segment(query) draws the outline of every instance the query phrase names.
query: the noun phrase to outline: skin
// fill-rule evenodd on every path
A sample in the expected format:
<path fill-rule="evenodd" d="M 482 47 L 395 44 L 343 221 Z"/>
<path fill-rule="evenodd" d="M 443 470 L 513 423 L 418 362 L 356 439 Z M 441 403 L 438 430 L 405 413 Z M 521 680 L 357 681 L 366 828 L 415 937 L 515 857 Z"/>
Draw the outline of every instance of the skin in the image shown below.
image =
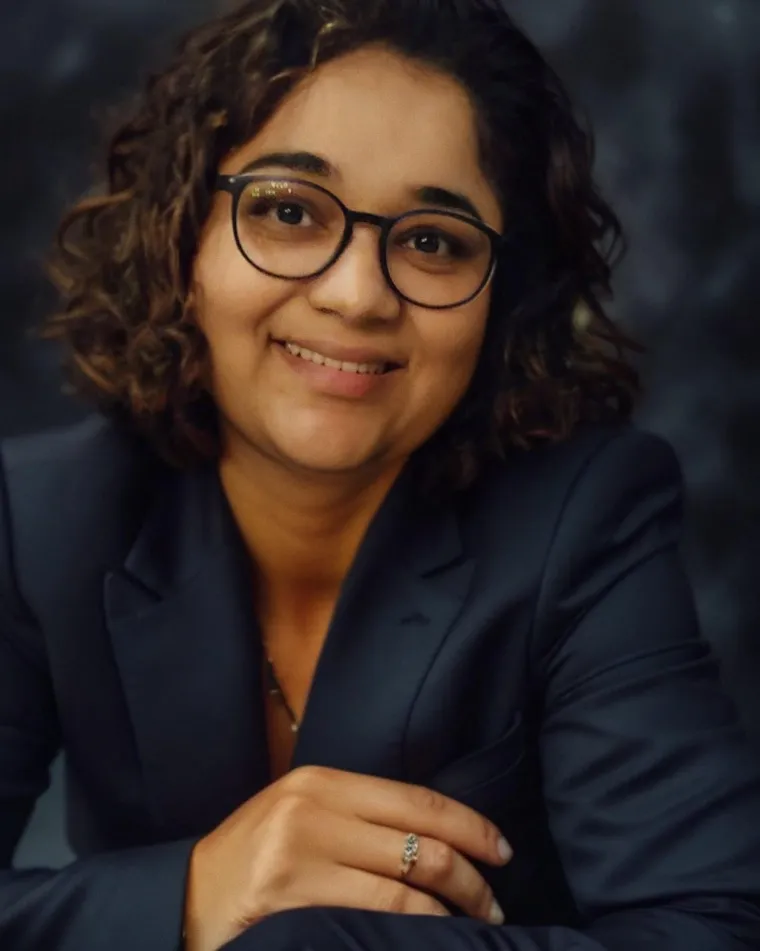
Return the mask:
<path fill-rule="evenodd" d="M 260 792 L 196 845 L 190 861 L 184 919 L 186 951 L 216 951 L 262 919 L 278 912 L 304 907 L 344 907 L 400 914 L 446 916 L 450 914 L 439 899 L 444 898 L 470 915 L 499 926 L 505 917 L 470 857 L 493 866 L 505 865 L 513 856 L 510 848 L 492 823 L 464 805 L 423 787 L 312 766 L 295 770 Z M 409 828 L 419 836 L 419 859 L 404 879 L 399 873 L 402 852 Z"/>
<path fill-rule="evenodd" d="M 379 266 L 377 228 L 359 224 L 353 241 L 340 260 L 322 276 L 308 281 L 281 281 L 258 272 L 238 253 L 231 226 L 231 195 L 217 194 L 196 257 L 195 278 L 200 304 L 198 321 L 210 344 L 212 392 L 221 413 L 225 448 L 221 472 L 231 503 L 269 587 L 311 604 L 338 587 L 372 516 L 408 458 L 446 420 L 468 387 L 482 343 L 490 302 L 490 288 L 463 307 L 439 312 L 407 304 L 387 284 Z M 255 138 L 226 158 L 220 170 L 230 175 L 241 171 L 250 160 L 274 151 L 306 151 L 328 159 L 334 171 L 328 178 L 272 167 L 273 174 L 294 174 L 331 189 L 348 207 L 390 216 L 421 207 L 409 194 L 420 185 L 432 184 L 467 194 L 489 226 L 502 230 L 501 204 L 479 165 L 474 111 L 465 91 L 452 79 L 381 48 L 371 46 L 328 63 L 295 90 Z M 407 363 L 388 386 L 360 401 L 320 394 L 287 366 L 269 338 L 321 339 L 348 346 L 381 348 Z"/>
<path fill-rule="evenodd" d="M 301 713 L 338 590 L 368 524 L 411 453 L 445 421 L 468 387 L 480 352 L 490 303 L 490 290 L 460 308 L 439 312 L 407 304 L 387 284 L 379 267 L 377 229 L 360 224 L 348 250 L 329 272 L 308 281 L 280 281 L 258 272 L 240 255 L 232 235 L 229 194 L 218 194 L 198 248 L 195 271 L 200 326 L 208 339 L 211 357 L 210 388 L 220 410 L 225 445 L 219 471 L 235 517 L 251 553 L 258 617 L 291 706 Z M 504 918 L 471 859 L 501 866 L 512 856 L 496 826 L 463 805 L 425 789 L 378 778 L 310 767 L 289 772 L 256 795 L 196 845 L 190 864 L 185 917 L 187 951 L 214 951 L 263 917 L 293 907 L 334 905 L 415 914 L 448 915 L 443 898 L 472 915 L 498 924 Z M 221 172 L 239 173 L 248 162 L 270 152 L 311 152 L 329 161 L 330 178 L 297 173 L 331 189 L 351 209 L 392 216 L 421 206 L 409 193 L 426 184 L 466 194 L 490 227 L 503 229 L 500 205 L 478 163 L 474 112 L 457 82 L 381 48 L 366 48 L 323 66 L 292 93 L 257 136 L 225 159 Z M 351 347 L 378 347 L 402 361 L 405 367 L 363 399 L 346 399 L 322 392 L 289 365 L 271 339 L 315 339 Z M 421 836 L 420 860 L 406 879 L 400 881 L 399 862 L 408 830 Z"/>

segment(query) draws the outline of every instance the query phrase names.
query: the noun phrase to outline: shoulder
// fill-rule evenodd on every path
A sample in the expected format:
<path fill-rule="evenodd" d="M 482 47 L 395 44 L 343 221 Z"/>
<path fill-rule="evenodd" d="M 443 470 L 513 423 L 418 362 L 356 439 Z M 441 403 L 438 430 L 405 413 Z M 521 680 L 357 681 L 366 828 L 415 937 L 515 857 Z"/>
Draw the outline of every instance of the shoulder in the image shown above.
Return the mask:
<path fill-rule="evenodd" d="M 569 591 L 579 591 L 590 575 L 610 577 L 623 573 L 662 548 L 675 548 L 680 541 L 683 497 L 681 468 L 672 447 L 661 438 L 630 425 L 584 427 L 566 442 L 519 454 L 491 467 L 463 500 L 460 521 L 465 547 L 477 559 L 486 587 L 498 590 L 517 589 L 540 610 L 542 605 L 550 608 Z"/>
<path fill-rule="evenodd" d="M 0 452 L 6 471 L 17 472 L 21 470 L 34 471 L 41 467 L 50 472 L 74 467 L 87 468 L 89 462 L 101 461 L 123 455 L 131 444 L 131 440 L 111 421 L 97 414 L 93 414 L 75 423 L 25 435 L 12 437 L 0 440 Z"/>
<path fill-rule="evenodd" d="M 474 496 L 467 525 L 472 548 L 478 552 L 491 588 L 510 591 L 516 588 L 531 607 L 532 650 L 535 657 L 549 655 L 562 631 L 570 630 L 574 619 L 585 615 L 627 577 L 644 600 L 687 602 L 677 551 L 681 537 L 683 491 L 681 469 L 674 451 L 664 439 L 631 426 L 589 427 L 565 443 L 530 452 L 490 473 Z M 643 567 L 648 565 L 646 584 L 640 580 Z M 616 640 L 607 636 L 607 644 L 614 650 Z"/>
<path fill-rule="evenodd" d="M 112 422 L 99 415 L 90 415 L 79 423 L 0 441 L 0 474 L 6 506 L 14 523 L 22 520 L 26 514 L 34 513 L 37 521 L 43 512 L 49 519 L 59 519 L 65 516 L 73 517 L 101 504 L 117 501 L 139 473 L 157 463 L 146 448 Z"/>
<path fill-rule="evenodd" d="M 92 562 L 108 558 L 112 549 L 119 547 L 137 521 L 150 491 L 151 475 L 160 464 L 145 446 L 100 415 L 93 415 L 76 424 L 0 441 L 0 593 L 6 601 L 20 598 L 19 589 L 34 600 L 33 590 L 41 591 L 52 577 L 67 579 L 72 571 L 88 571 Z"/>
<path fill-rule="evenodd" d="M 586 426 L 566 441 L 526 452 L 514 453 L 506 460 L 490 467 L 471 492 L 468 508 L 473 516 L 498 522 L 500 515 L 511 519 L 518 510 L 524 518 L 553 523 L 556 529 L 564 518 L 582 518 L 586 510 L 589 518 L 606 506 L 623 509 L 633 501 L 665 487 L 680 494 L 682 486 L 682 472 L 674 450 L 663 438 L 630 425 Z"/>

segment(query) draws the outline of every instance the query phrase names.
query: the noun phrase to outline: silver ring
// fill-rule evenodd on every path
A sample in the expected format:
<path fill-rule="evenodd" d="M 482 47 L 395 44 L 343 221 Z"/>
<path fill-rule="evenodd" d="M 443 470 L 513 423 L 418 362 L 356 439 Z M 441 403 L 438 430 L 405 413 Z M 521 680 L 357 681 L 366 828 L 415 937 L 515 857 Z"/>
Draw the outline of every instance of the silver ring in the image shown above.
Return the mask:
<path fill-rule="evenodd" d="M 419 838 L 414 834 L 409 834 L 406 838 L 402 858 L 400 870 L 402 879 L 406 877 L 417 862 L 419 857 Z"/>

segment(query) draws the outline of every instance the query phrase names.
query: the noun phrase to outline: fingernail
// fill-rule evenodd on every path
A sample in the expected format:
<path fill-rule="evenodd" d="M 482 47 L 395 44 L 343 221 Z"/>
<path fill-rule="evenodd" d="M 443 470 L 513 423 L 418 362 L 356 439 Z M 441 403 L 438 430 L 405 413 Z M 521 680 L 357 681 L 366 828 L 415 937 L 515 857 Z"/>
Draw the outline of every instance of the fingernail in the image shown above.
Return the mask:
<path fill-rule="evenodd" d="M 509 861 L 513 856 L 513 852 L 507 841 L 503 837 L 499 839 L 497 847 L 499 857 L 505 862 Z"/>
<path fill-rule="evenodd" d="M 490 923 L 494 925 L 502 925 L 505 921 L 504 913 L 498 903 L 494 900 L 491 907 L 489 918 Z"/>

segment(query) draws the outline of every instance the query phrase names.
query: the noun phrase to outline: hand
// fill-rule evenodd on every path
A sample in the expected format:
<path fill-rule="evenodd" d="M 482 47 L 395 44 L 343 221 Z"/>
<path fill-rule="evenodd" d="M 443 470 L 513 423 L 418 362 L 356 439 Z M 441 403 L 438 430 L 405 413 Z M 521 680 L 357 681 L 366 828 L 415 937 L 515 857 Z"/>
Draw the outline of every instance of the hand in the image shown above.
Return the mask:
<path fill-rule="evenodd" d="M 492 865 L 505 865 L 512 852 L 494 825 L 468 807 L 423 787 L 318 767 L 304 767 L 291 772 L 256 795 L 195 846 L 190 864 L 185 915 L 186 951 L 216 951 L 262 918 L 283 910 L 309 906 L 336 906 L 419 915 L 449 915 L 440 897 L 471 915 L 498 924 L 504 919 L 489 887 L 465 855 Z M 419 861 L 402 881 L 400 867 L 406 836 L 413 831 L 420 839 Z"/>

